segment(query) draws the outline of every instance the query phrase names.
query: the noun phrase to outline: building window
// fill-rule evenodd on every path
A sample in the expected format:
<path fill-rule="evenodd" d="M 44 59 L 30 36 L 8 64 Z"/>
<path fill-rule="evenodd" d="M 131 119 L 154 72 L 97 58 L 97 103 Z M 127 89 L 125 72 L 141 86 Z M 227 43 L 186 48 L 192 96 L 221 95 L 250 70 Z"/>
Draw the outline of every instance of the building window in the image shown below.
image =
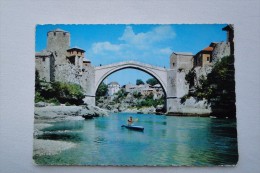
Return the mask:
<path fill-rule="evenodd" d="M 211 60 L 210 59 L 210 57 L 207 57 L 207 61 Z"/>

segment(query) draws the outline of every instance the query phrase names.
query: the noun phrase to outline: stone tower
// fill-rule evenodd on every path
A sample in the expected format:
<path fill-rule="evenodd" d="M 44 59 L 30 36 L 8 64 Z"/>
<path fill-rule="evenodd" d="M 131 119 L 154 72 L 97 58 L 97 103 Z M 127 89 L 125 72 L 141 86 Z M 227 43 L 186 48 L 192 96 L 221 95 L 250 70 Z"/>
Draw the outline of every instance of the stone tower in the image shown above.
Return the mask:
<path fill-rule="evenodd" d="M 179 112 L 178 107 L 180 105 L 180 101 L 181 97 L 188 93 L 189 89 L 189 87 L 187 83 L 186 82 L 185 77 L 189 70 L 192 69 L 193 65 L 193 57 L 192 53 L 179 53 L 173 52 L 170 57 L 170 69 L 168 69 L 167 74 L 167 112 L 169 112 L 174 113 Z"/>
<path fill-rule="evenodd" d="M 47 34 L 47 51 L 53 52 L 55 59 L 55 65 L 66 64 L 66 61 L 67 49 L 69 49 L 70 45 L 70 33 L 66 31 L 59 29 L 57 29 L 53 31 L 49 31 Z"/>

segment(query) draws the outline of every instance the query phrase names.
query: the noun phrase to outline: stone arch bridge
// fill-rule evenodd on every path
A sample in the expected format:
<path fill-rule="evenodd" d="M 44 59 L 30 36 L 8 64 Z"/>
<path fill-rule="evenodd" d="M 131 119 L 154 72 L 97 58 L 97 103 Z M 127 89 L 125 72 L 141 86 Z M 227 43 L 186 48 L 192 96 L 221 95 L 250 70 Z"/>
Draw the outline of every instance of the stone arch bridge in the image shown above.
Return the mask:
<path fill-rule="evenodd" d="M 184 95 L 188 92 L 188 87 L 186 83 L 185 82 L 185 73 L 184 71 L 180 71 L 181 64 L 179 64 L 179 67 L 171 68 L 169 69 L 155 66 L 135 61 L 124 61 L 126 62 L 121 62 L 102 66 L 94 67 L 94 75 L 93 79 L 86 92 L 85 102 L 89 104 L 95 104 L 95 97 L 96 91 L 98 87 L 106 77 L 120 70 L 130 68 L 140 70 L 149 74 L 159 81 L 164 91 L 166 100 L 166 108 L 167 112 L 174 112 L 178 111 L 172 106 L 170 105 L 174 105 L 178 98 L 182 97 Z"/>

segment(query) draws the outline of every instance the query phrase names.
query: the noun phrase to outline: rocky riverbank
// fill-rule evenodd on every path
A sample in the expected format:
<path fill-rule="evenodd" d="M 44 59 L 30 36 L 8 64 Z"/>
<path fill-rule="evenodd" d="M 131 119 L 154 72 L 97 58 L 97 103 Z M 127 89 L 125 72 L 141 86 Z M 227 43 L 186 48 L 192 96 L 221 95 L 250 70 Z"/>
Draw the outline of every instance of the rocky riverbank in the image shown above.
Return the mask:
<path fill-rule="evenodd" d="M 198 101 L 195 98 L 191 97 L 187 99 L 182 104 L 181 99 L 175 99 L 174 103 L 174 107 L 171 108 L 171 111 L 167 112 L 167 115 L 172 116 L 196 116 L 205 117 L 209 117 L 212 111 L 210 106 L 205 99 Z"/>
<path fill-rule="evenodd" d="M 58 153 L 62 151 L 63 150 L 69 149 L 76 146 L 76 144 L 69 142 L 53 140 L 48 140 L 38 139 L 38 136 L 40 136 L 44 134 L 43 128 L 44 129 L 50 127 L 51 127 L 53 122 L 62 121 L 70 121 L 83 120 L 85 119 L 81 116 L 89 117 L 106 116 L 108 115 L 108 111 L 102 109 L 95 106 L 88 106 L 84 105 L 80 106 L 67 106 L 63 105 L 59 106 L 55 106 L 51 104 L 43 103 L 45 102 L 35 103 L 34 116 L 34 150 L 33 155 L 35 156 L 46 155 L 53 155 Z"/>
<path fill-rule="evenodd" d="M 34 112 L 36 121 L 38 119 L 53 119 L 58 120 L 71 119 L 71 117 L 84 116 L 95 116 L 93 117 L 102 116 L 106 116 L 108 115 L 108 111 L 105 110 L 95 106 L 88 106 L 84 105 L 80 106 L 64 106 L 66 105 L 56 106 L 49 105 L 45 106 L 36 106 Z"/>

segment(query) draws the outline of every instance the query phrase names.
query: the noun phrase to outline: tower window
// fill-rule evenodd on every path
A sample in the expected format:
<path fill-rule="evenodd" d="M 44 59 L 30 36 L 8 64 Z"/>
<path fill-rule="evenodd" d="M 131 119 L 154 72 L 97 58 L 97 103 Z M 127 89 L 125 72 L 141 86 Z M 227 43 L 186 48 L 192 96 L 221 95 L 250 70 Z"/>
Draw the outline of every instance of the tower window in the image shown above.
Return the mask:
<path fill-rule="evenodd" d="M 54 32 L 54 36 L 56 36 L 56 32 Z"/>

